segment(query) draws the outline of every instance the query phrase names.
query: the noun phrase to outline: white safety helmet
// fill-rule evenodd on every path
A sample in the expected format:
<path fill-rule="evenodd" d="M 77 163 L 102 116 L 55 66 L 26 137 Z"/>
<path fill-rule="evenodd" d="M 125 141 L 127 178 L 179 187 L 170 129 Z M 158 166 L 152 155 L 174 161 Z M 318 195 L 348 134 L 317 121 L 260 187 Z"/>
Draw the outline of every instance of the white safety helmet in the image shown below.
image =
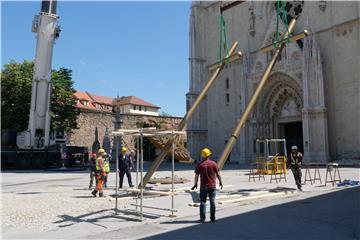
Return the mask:
<path fill-rule="evenodd" d="M 298 147 L 295 145 L 294 144 L 291 148 L 291 150 L 298 150 Z"/>

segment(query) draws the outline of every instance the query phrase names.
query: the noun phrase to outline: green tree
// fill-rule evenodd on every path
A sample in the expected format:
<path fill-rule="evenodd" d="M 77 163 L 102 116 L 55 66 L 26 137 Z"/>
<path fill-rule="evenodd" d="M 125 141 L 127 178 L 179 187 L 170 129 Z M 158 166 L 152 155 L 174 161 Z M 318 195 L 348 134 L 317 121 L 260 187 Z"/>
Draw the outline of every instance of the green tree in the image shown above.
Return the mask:
<path fill-rule="evenodd" d="M 31 97 L 31 91 L 33 75 L 34 63 L 30 61 L 24 61 L 22 64 L 12 61 L 4 66 L 1 73 L 1 108 L 2 129 L 10 128 L 18 132 L 25 130 L 28 126 Z M 72 129 L 77 128 L 77 116 L 79 115 L 79 111 L 76 107 L 76 100 L 73 94 L 75 91 L 73 87 L 74 82 L 72 80 L 72 71 L 65 68 L 61 68 L 58 70 L 52 70 L 52 85 L 51 108 L 52 115 L 51 124 L 52 128 L 62 129 L 70 133 Z"/>

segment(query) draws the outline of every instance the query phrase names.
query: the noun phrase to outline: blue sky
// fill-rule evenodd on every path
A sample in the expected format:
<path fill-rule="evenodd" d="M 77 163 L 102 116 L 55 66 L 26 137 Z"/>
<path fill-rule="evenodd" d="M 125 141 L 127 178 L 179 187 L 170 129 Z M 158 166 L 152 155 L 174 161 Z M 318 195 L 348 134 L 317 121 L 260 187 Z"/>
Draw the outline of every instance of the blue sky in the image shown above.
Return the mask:
<path fill-rule="evenodd" d="M 62 30 L 54 48 L 53 61 L 53 69 L 65 67 L 73 70 L 73 77 L 76 89 L 110 97 L 134 95 L 161 107 L 161 111 L 177 116 L 183 116 L 185 112 L 185 95 L 188 90 L 189 78 L 188 61 L 189 51 L 188 42 L 190 2 L 58 2 L 57 12 L 60 17 L 59 22 Z M 19 62 L 34 59 L 36 42 L 35 34 L 31 32 L 32 17 L 39 12 L 41 2 L 12 2 L 1 2 L 1 51 L 2 65 L 13 59 Z"/>

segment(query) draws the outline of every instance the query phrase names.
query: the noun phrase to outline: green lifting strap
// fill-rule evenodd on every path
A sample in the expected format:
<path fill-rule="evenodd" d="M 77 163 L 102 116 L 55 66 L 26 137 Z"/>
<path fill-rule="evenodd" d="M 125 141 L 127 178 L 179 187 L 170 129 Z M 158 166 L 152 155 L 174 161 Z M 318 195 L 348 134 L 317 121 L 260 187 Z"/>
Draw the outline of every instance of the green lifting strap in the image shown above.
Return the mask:
<path fill-rule="evenodd" d="M 224 48 L 225 52 L 224 58 L 228 53 L 228 48 L 226 32 L 225 24 L 225 20 L 223 15 L 221 12 L 220 19 L 220 39 L 219 56 L 219 62 L 222 61 L 223 58 L 222 53 L 222 48 Z M 223 41 L 223 35 L 224 37 L 224 44 Z"/>
<path fill-rule="evenodd" d="M 279 11 L 280 5 L 281 3 L 282 15 L 284 18 L 285 25 L 286 29 L 286 31 L 288 31 L 288 27 L 287 16 L 285 9 L 284 3 L 280 0 L 277 0 L 276 7 L 276 38 L 274 43 L 273 44 L 274 48 L 276 48 L 276 42 L 280 41 L 279 40 Z M 290 39 L 288 37 L 287 42 L 290 43 Z"/>

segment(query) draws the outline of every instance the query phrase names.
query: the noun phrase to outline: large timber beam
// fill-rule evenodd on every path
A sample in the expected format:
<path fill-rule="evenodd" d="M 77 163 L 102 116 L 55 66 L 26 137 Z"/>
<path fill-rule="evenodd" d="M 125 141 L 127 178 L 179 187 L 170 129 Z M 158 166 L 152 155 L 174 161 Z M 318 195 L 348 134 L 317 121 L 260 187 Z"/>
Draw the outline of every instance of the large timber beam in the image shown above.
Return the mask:
<path fill-rule="evenodd" d="M 290 35 L 293 31 L 295 26 L 296 20 L 297 19 L 293 18 L 290 23 L 287 31 L 284 35 L 282 39 L 277 46 L 273 57 L 267 67 L 254 93 L 251 97 L 249 102 L 245 109 L 245 110 L 240 119 L 234 131 L 230 137 L 220 157 L 217 162 L 219 168 L 222 169 L 228 157 L 234 146 L 242 128 L 245 124 L 259 97 L 263 90 L 266 83 L 269 78 L 270 74 L 276 63 L 282 51 L 286 44 L 286 40 Z"/>
<path fill-rule="evenodd" d="M 183 131 L 185 127 L 189 121 L 194 112 L 197 108 L 208 92 L 210 88 L 218 77 L 221 71 L 224 67 L 226 63 L 227 62 L 223 60 L 220 65 L 217 66 L 217 67 L 203 89 L 198 96 L 195 101 L 187 112 L 177 128 L 177 131 Z M 163 160 L 166 156 L 172 146 L 172 140 L 169 140 L 158 156 L 150 167 L 143 179 L 143 186 L 139 184 L 138 188 L 143 188 L 148 182 L 154 173 L 158 168 Z M 224 58 L 227 58 L 232 55 L 233 55 L 238 45 L 238 42 L 235 42 L 230 49 L 226 57 Z"/>

